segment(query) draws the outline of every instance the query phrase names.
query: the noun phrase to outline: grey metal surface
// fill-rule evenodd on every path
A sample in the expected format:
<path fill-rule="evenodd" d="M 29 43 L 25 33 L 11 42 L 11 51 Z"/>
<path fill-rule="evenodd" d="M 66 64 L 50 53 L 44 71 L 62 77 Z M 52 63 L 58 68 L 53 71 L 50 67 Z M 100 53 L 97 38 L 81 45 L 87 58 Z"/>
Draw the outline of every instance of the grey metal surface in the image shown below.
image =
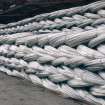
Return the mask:
<path fill-rule="evenodd" d="M 39 87 L 36 86 L 31 83 L 24 80 L 18 78 L 14 78 L 6 75 L 2 73 L 0 73 L 0 105 L 87 105 L 79 102 L 76 102 L 76 101 L 69 99 L 64 99 L 53 93 L 43 88 Z"/>

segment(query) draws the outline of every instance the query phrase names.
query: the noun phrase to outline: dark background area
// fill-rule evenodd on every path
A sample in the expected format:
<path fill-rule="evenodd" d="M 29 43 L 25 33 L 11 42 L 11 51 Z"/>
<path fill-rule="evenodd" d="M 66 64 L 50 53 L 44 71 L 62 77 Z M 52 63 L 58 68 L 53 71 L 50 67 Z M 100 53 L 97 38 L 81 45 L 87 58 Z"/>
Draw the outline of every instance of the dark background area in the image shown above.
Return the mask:
<path fill-rule="evenodd" d="M 13 22 L 26 18 L 34 16 L 40 14 L 50 12 L 57 10 L 64 9 L 76 6 L 78 6 L 90 3 L 91 2 L 98 1 L 96 0 L 0 0 L 0 23 L 6 23 Z"/>

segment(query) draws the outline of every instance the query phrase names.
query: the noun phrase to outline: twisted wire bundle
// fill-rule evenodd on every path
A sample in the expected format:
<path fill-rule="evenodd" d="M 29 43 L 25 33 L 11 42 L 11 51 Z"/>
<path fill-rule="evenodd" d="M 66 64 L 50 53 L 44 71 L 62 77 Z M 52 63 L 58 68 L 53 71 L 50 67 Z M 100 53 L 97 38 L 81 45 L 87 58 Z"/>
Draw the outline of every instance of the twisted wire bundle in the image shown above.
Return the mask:
<path fill-rule="evenodd" d="M 43 14 L 27 19 L 14 23 L 10 23 L 6 25 L 1 26 L 0 33 L 0 71 L 4 72 L 9 75 L 21 77 L 26 79 L 36 84 L 58 93 L 62 95 L 67 98 L 71 98 L 91 103 L 93 105 L 105 105 L 105 42 L 105 9 L 104 11 L 105 5 L 105 1 L 99 1 L 85 6 L 72 8 L 70 9 L 62 10 L 51 13 Z M 44 32 L 44 34 L 40 34 L 40 32 Z"/>

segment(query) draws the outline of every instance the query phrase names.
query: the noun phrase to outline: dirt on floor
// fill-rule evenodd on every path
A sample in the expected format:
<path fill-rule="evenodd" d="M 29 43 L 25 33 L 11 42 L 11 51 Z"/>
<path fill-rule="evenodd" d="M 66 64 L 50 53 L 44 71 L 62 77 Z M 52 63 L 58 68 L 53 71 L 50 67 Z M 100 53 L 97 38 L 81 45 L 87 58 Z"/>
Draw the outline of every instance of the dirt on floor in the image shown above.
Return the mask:
<path fill-rule="evenodd" d="M 44 88 L 36 86 L 30 82 L 29 81 L 17 78 L 8 76 L 3 73 L 0 73 L 0 105 L 87 105 L 85 104 L 68 99 L 65 99 Z"/>

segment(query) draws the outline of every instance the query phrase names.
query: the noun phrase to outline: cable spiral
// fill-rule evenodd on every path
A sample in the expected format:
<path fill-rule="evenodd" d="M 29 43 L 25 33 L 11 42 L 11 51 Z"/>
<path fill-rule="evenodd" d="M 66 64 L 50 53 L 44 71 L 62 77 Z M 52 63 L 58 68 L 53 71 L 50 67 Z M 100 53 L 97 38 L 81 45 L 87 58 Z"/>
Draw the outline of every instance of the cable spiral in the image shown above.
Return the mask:
<path fill-rule="evenodd" d="M 99 1 L 88 5 L 77 7 L 72 8 L 39 15 L 14 23 L 10 23 L 6 25 L 0 26 L 0 71 L 1 71 L 9 75 L 24 78 L 28 80 L 37 85 L 42 86 L 63 96 L 67 98 L 71 98 L 83 101 L 88 102 L 93 105 L 105 105 L 105 47 L 105 9 L 104 11 L 105 5 L 105 1 Z"/>

